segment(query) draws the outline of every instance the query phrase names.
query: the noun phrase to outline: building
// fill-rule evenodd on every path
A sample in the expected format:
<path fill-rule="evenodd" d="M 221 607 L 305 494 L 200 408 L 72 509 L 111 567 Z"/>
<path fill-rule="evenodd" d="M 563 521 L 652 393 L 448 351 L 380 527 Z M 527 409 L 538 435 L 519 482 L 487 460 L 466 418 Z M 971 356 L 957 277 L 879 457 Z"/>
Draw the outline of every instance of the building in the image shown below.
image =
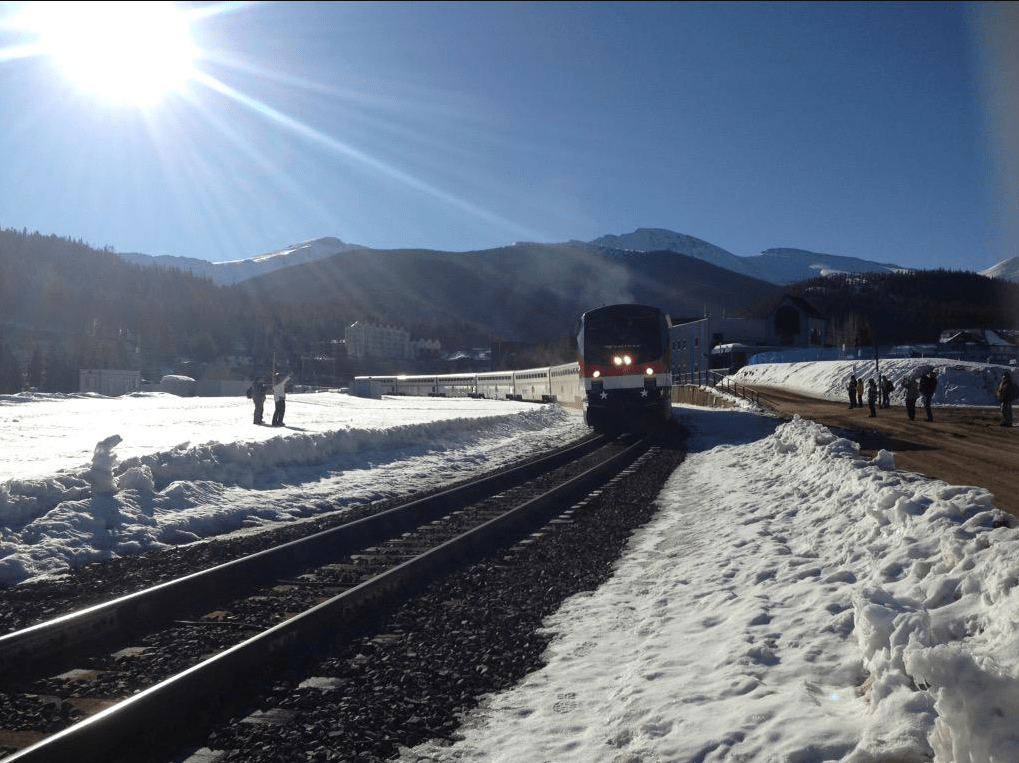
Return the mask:
<path fill-rule="evenodd" d="M 827 319 L 803 298 L 785 294 L 772 310 L 765 316 L 765 343 L 786 347 L 797 347 L 806 348 L 823 346 L 827 333 Z"/>
<path fill-rule="evenodd" d="M 711 319 L 707 317 L 698 320 L 685 322 L 673 325 L 670 330 L 672 374 L 674 383 L 699 383 L 706 381 L 705 377 L 710 368 L 711 332 Z"/>
<path fill-rule="evenodd" d="M 404 329 L 391 326 L 383 326 L 361 321 L 357 321 L 345 330 L 345 340 L 348 357 L 353 359 L 374 358 L 402 360 L 412 360 L 410 333 Z"/>
<path fill-rule="evenodd" d="M 827 320 L 807 302 L 799 297 L 785 295 L 761 318 L 736 318 L 707 316 L 701 319 L 674 324 L 670 330 L 673 376 L 677 383 L 700 383 L 707 380 L 708 371 L 731 372 L 746 364 L 753 354 L 788 348 L 821 348 L 827 332 Z"/>
<path fill-rule="evenodd" d="M 440 341 L 436 339 L 418 339 L 411 342 L 411 349 L 414 360 L 438 360 L 442 352 L 442 346 Z"/>
<path fill-rule="evenodd" d="M 1019 358 L 1019 332 L 1008 330 L 974 329 L 951 329 L 942 332 L 939 338 L 937 354 L 941 357 L 948 357 L 971 361 L 998 364 L 1011 364 Z"/>
<path fill-rule="evenodd" d="M 141 386 L 141 376 L 140 371 L 109 369 L 80 369 L 79 374 L 79 391 L 83 393 L 93 393 L 108 396 L 118 396 L 139 391 Z"/>

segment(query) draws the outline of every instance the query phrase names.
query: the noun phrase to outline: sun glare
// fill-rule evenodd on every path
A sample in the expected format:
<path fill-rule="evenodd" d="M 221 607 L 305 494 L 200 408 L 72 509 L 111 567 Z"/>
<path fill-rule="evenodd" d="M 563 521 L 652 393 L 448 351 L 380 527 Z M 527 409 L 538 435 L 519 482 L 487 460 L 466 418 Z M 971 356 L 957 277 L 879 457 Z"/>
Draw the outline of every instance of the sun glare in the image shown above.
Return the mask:
<path fill-rule="evenodd" d="M 157 102 L 168 93 L 179 89 L 191 78 L 197 49 L 191 37 L 187 19 L 171 2 L 40 2 L 34 3 L 33 24 L 40 36 L 43 47 L 59 64 L 65 75 L 85 91 L 107 100 L 145 105 Z"/>

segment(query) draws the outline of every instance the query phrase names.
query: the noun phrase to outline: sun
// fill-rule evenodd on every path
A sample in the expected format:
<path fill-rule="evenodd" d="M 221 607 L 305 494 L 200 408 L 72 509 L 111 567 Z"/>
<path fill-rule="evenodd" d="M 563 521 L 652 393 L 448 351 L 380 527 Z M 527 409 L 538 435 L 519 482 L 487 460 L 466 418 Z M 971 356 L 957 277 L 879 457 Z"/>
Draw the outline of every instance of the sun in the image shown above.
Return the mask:
<path fill-rule="evenodd" d="M 193 75 L 197 49 L 191 37 L 187 17 L 171 2 L 134 2 L 122 0 L 113 2 L 37 2 L 33 4 L 33 25 L 40 36 L 43 49 L 57 61 L 63 73 L 83 90 L 105 100 L 143 105 L 155 103 L 170 93 L 181 89 Z"/>

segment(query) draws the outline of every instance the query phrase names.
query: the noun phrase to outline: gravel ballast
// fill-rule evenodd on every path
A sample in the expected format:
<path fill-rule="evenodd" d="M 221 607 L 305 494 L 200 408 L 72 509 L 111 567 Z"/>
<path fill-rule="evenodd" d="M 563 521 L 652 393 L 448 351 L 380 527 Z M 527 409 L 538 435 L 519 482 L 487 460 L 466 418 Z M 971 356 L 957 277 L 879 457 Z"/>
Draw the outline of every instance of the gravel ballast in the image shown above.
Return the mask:
<path fill-rule="evenodd" d="M 544 664 L 543 655 L 552 636 L 542 629 L 542 622 L 570 596 L 595 589 L 613 575 L 613 569 L 634 530 L 645 524 L 658 509 L 654 499 L 682 459 L 681 434 L 677 429 L 662 449 L 651 452 L 604 490 L 576 507 L 566 522 L 558 522 L 499 557 L 456 572 L 379 621 L 376 633 L 339 645 L 327 658 L 297 668 L 289 678 L 279 681 L 247 715 L 211 732 L 199 759 L 225 763 L 267 763 L 271 761 L 328 761 L 332 763 L 374 763 L 397 757 L 401 751 L 431 739 L 454 741 L 463 715 L 477 706 L 483 695 L 508 688 Z M 183 754 L 173 761 L 186 761 L 191 756 Z"/>

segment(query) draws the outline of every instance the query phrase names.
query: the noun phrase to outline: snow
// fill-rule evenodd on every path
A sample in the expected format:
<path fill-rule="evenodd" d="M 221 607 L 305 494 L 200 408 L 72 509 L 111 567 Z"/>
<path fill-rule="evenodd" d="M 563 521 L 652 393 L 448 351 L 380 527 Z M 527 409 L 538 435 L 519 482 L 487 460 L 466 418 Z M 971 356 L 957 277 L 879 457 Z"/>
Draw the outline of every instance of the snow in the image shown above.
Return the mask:
<path fill-rule="evenodd" d="M 585 430 L 579 418 L 554 407 L 504 401 L 396 397 L 373 401 L 337 393 L 287 394 L 286 428 L 253 425 L 253 404 L 246 398 L 178 397 L 170 394 L 144 392 L 116 398 L 28 394 L 0 397 L 0 425 L 6 435 L 0 448 L 4 465 L 0 480 L 0 584 L 13 584 L 89 562 L 308 516 L 327 502 L 338 508 L 415 492 L 448 481 L 469 477 L 519 458 L 520 453 L 550 447 L 576 438 Z M 265 420 L 270 419 L 274 403 L 266 401 Z"/>
<path fill-rule="evenodd" d="M 982 487 L 953 485 L 895 469 L 893 452 L 865 459 L 857 444 L 803 418 L 784 423 L 747 403 L 733 409 L 678 406 L 674 415 L 690 430 L 689 455 L 659 494 L 656 518 L 635 534 L 608 584 L 571 599 L 544 624 L 552 637 L 546 665 L 509 690 L 492 695 L 465 717 L 462 738 L 448 747 L 431 742 L 403 752 L 402 761 L 515 761 L 644 763 L 674 761 L 999 763 L 1019 760 L 1019 532 Z M 359 399 L 336 393 L 289 395 L 286 430 L 252 425 L 250 402 L 242 398 L 176 398 L 159 392 L 118 398 L 23 395 L 0 398 L 6 471 L 0 492 L 2 581 L 14 583 L 95 559 L 307 516 L 322 501 L 357 503 L 471 475 L 532 451 L 571 440 L 586 430 L 577 414 L 552 406 L 466 399 L 416 398 Z M 750 366 L 737 380 L 776 384 L 841 401 L 850 374 L 873 375 L 874 361 L 825 361 Z M 880 372 L 894 379 L 934 365 L 941 379 L 935 405 L 993 405 L 987 387 L 1003 368 L 929 359 L 880 361 Z"/>

